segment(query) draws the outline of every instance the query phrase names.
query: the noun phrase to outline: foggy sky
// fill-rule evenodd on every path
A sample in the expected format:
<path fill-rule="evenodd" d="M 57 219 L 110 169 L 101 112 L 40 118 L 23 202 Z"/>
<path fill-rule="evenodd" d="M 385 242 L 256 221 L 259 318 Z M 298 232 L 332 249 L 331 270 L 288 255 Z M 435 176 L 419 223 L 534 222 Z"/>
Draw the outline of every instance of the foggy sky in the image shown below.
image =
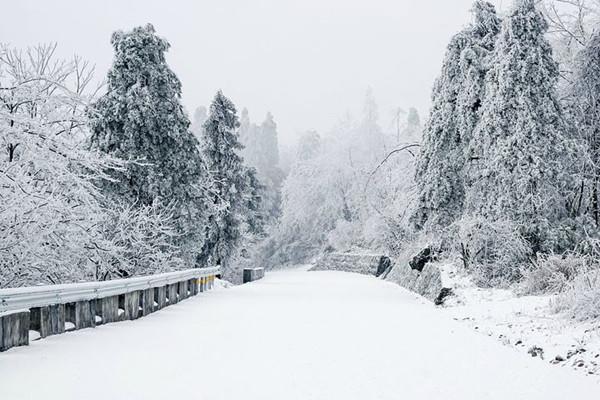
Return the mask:
<path fill-rule="evenodd" d="M 168 39 L 172 46 L 168 56 L 169 63 L 182 81 L 184 102 L 191 116 L 198 105 L 208 105 L 219 87 L 240 109 L 248 107 L 252 121 L 261 122 L 268 110 L 274 114 L 282 141 L 289 141 L 299 132 L 309 129 L 327 132 L 346 111 L 360 112 L 365 91 L 371 87 L 377 100 L 382 124 L 388 124 L 394 108 L 416 106 L 424 119 L 429 108 L 431 87 L 439 71 L 445 48 L 451 36 L 470 21 L 471 0 L 196 0 L 171 0 L 20 0 L 2 3 L 0 7 L 3 17 L 0 26 L 0 41 L 20 47 L 53 41 L 58 42 L 61 55 L 68 56 L 76 53 L 96 64 L 98 76 L 104 77 L 112 61 L 111 33 L 117 29 L 126 30 L 151 21 L 158 34 Z"/>

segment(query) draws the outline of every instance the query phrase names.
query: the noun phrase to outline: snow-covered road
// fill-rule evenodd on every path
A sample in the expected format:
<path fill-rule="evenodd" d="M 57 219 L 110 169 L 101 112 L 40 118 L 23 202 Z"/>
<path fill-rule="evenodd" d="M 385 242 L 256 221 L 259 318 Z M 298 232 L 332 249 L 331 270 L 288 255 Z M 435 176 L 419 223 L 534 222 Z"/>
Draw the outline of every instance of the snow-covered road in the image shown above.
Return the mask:
<path fill-rule="evenodd" d="M 368 277 L 342 273 L 293 271 L 268 274 L 264 280 L 243 286 L 208 292 L 137 321 L 114 324 L 53 337 L 0 354 L 0 399 L 146 400 L 162 399 L 290 400 L 294 399 L 351 400 L 388 399 L 392 400 L 433 399 L 479 400 L 490 399 L 515 400 L 600 399 L 600 387 L 593 378 L 587 379 L 571 371 L 555 368 L 503 346 L 495 340 L 476 333 L 448 318 L 428 303 L 394 285 Z"/>

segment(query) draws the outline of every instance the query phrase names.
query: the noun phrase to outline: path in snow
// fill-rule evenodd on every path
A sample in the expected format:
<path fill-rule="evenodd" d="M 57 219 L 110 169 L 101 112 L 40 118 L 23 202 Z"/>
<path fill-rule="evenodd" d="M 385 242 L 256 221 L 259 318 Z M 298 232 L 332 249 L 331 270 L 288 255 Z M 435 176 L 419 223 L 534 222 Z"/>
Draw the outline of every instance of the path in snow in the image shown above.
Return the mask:
<path fill-rule="evenodd" d="M 53 337 L 0 354 L 0 399 L 147 400 L 155 399 L 258 400 L 320 399 L 325 400 L 419 399 L 472 400 L 496 399 L 509 400 L 552 400 L 600 398 L 600 385 L 571 371 L 554 368 L 501 345 L 493 339 L 476 333 L 445 316 L 428 303 L 392 284 L 368 277 L 334 272 L 309 272 L 296 270 L 269 274 L 264 280 L 247 285 L 205 293 L 137 321 L 114 324 Z"/>

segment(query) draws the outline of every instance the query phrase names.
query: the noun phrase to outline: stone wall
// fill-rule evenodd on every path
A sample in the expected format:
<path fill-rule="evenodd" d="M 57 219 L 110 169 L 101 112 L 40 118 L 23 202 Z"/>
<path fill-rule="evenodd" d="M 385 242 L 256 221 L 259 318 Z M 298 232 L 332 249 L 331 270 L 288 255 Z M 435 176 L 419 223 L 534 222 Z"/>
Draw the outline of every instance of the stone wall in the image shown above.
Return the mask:
<path fill-rule="evenodd" d="M 327 253 L 319 259 L 311 271 L 339 271 L 355 273 L 366 275 L 379 276 L 384 275 L 391 265 L 391 262 L 389 258 L 380 254 L 352 253 Z"/>

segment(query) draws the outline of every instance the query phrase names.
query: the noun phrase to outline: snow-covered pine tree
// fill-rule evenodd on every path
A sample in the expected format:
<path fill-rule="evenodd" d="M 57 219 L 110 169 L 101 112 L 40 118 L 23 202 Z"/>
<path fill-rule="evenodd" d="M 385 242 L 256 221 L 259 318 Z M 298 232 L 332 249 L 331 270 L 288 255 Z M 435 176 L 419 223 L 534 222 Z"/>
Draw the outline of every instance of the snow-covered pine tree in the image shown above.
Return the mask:
<path fill-rule="evenodd" d="M 239 122 L 234 104 L 219 91 L 216 95 L 210 107 L 208 118 L 205 122 L 201 144 L 203 158 L 214 182 L 214 191 L 211 196 L 212 207 L 214 211 L 209 217 L 205 233 L 205 240 L 202 252 L 200 256 L 200 262 L 207 262 L 213 265 L 223 265 L 226 269 L 228 260 L 233 253 L 242 236 L 242 225 L 247 214 L 246 204 L 244 200 L 246 193 L 253 190 L 248 188 L 248 173 L 239 154 L 243 147 L 239 141 L 238 132 Z"/>
<path fill-rule="evenodd" d="M 248 108 L 244 108 L 241 113 L 240 119 L 240 123 L 239 134 L 240 141 L 244 147 L 242 154 L 247 162 L 247 158 L 246 154 L 250 146 L 250 140 L 253 135 L 251 131 L 255 128 L 252 125 L 249 116 Z"/>
<path fill-rule="evenodd" d="M 406 131 L 404 136 L 408 141 L 412 141 L 417 140 L 421 132 L 421 123 L 419 114 L 416 108 L 410 107 L 408 112 L 406 126 Z"/>
<path fill-rule="evenodd" d="M 274 169 L 278 167 L 279 163 L 279 155 L 278 140 L 277 125 L 272 114 L 269 111 L 260 127 L 261 133 L 261 137 L 262 149 L 264 153 L 264 159 L 265 169 Z"/>
<path fill-rule="evenodd" d="M 256 170 L 257 178 L 263 186 L 263 206 L 268 215 L 273 219 L 279 216 L 281 201 L 281 185 L 284 178 L 284 175 L 279 166 L 279 154 L 277 126 L 271 113 L 267 113 L 265 121 L 259 126 L 255 124 L 251 123 L 247 109 L 244 109 L 241 113 L 239 135 L 240 141 L 244 147 L 241 153 L 246 165 Z"/>
<path fill-rule="evenodd" d="M 316 158 L 323 146 L 323 141 L 321 137 L 316 130 L 311 130 L 302 134 L 299 138 L 295 156 L 296 162 L 307 161 Z"/>
<path fill-rule="evenodd" d="M 158 198 L 168 201 L 177 201 L 183 204 L 189 203 L 194 196 L 191 189 L 199 182 L 201 170 L 200 155 L 197 149 L 198 142 L 190 131 L 190 122 L 181 104 L 181 83 L 166 61 L 165 53 L 169 48 L 169 42 L 156 35 L 153 26 L 149 24 L 143 27 L 136 27 L 130 32 L 115 32 L 111 40 L 115 53 L 113 65 L 108 74 L 107 91 L 91 108 L 90 113 L 92 134 L 91 141 L 93 147 L 119 158 L 131 161 L 125 171 L 115 173 L 116 182 L 110 184 L 111 192 L 143 204 L 151 204 Z"/>
<path fill-rule="evenodd" d="M 569 99 L 569 108 L 575 120 L 585 149 L 586 161 L 581 178 L 579 198 L 575 210 L 575 214 L 588 214 L 592 219 L 596 227 L 600 227 L 600 113 L 600 32 L 596 32 L 589 40 L 586 45 L 576 58 L 574 70 L 574 78 Z"/>
<path fill-rule="evenodd" d="M 478 172 L 469 191 L 467 201 L 469 212 L 492 221 L 509 219 L 519 225 L 521 232 L 531 245 L 533 251 L 552 251 L 555 246 L 556 224 L 565 214 L 565 199 L 561 190 L 568 181 L 567 167 L 571 164 L 569 148 L 564 136 L 565 130 L 561 109 L 556 94 L 556 85 L 559 74 L 558 64 L 553 60 L 551 47 L 544 35 L 548 26 L 544 17 L 536 8 L 536 0 L 517 0 L 512 10 L 503 23 L 502 31 L 497 40 L 491 66 L 486 79 L 486 95 L 481 119 L 474 133 L 470 151 L 474 171 Z"/>
<path fill-rule="evenodd" d="M 194 113 L 193 120 L 191 128 L 192 133 L 199 139 L 201 137 L 202 133 L 203 126 L 207 118 L 207 110 L 205 106 L 199 106 Z"/>
<path fill-rule="evenodd" d="M 418 201 L 411 220 L 418 229 L 432 229 L 448 226 L 462 215 L 464 208 L 466 177 L 465 167 L 468 147 L 476 124 L 480 116 L 480 109 L 484 95 L 484 80 L 488 67 L 488 60 L 501 24 L 493 5 L 483 1 L 476 1 L 473 8 L 474 22 L 468 27 L 454 36 L 448 46 L 440 77 L 435 82 L 432 97 L 432 109 L 423 134 L 423 142 L 415 179 L 417 184 Z"/>
<path fill-rule="evenodd" d="M 243 207 L 246 211 L 245 213 L 246 231 L 251 235 L 256 236 L 260 236 L 264 235 L 267 221 L 267 213 L 264 207 L 264 203 L 265 187 L 260 181 L 254 168 L 246 168 L 244 194 L 244 203 Z"/>
<path fill-rule="evenodd" d="M 278 218 L 281 211 L 281 187 L 284 179 L 284 175 L 279 165 L 279 151 L 277 125 L 275 122 L 272 114 L 268 112 L 264 121 L 260 126 L 258 130 L 259 134 L 258 142 L 259 142 L 258 152 L 261 154 L 260 161 L 256 166 L 258 173 L 258 178 L 264 184 L 263 201 L 265 210 L 271 220 Z"/>
<path fill-rule="evenodd" d="M 377 103 L 372 88 L 369 87 L 366 92 L 363 105 L 363 110 L 362 119 L 356 129 L 352 129 L 354 136 L 354 144 L 350 150 L 354 161 L 366 163 L 368 169 L 373 165 L 381 161 L 385 156 L 387 151 L 386 146 L 386 138 L 379 124 L 379 112 Z"/>
<path fill-rule="evenodd" d="M 158 202 L 164 205 L 169 204 L 178 233 L 177 244 L 183 249 L 187 262 L 193 262 L 202 245 L 200 236 L 207 208 L 205 192 L 210 183 L 201 159 L 198 140 L 190 131 L 190 122 L 181 103 L 181 83 L 166 61 L 165 53 L 169 48 L 169 43 L 157 35 L 151 24 L 126 32 L 114 32 L 111 41 L 115 54 L 113 64 L 108 74 L 107 92 L 89 108 L 92 147 L 110 155 L 128 161 L 125 169 L 111 171 L 113 182 L 103 182 L 104 192 L 123 201 L 141 206 L 148 206 Z"/>

